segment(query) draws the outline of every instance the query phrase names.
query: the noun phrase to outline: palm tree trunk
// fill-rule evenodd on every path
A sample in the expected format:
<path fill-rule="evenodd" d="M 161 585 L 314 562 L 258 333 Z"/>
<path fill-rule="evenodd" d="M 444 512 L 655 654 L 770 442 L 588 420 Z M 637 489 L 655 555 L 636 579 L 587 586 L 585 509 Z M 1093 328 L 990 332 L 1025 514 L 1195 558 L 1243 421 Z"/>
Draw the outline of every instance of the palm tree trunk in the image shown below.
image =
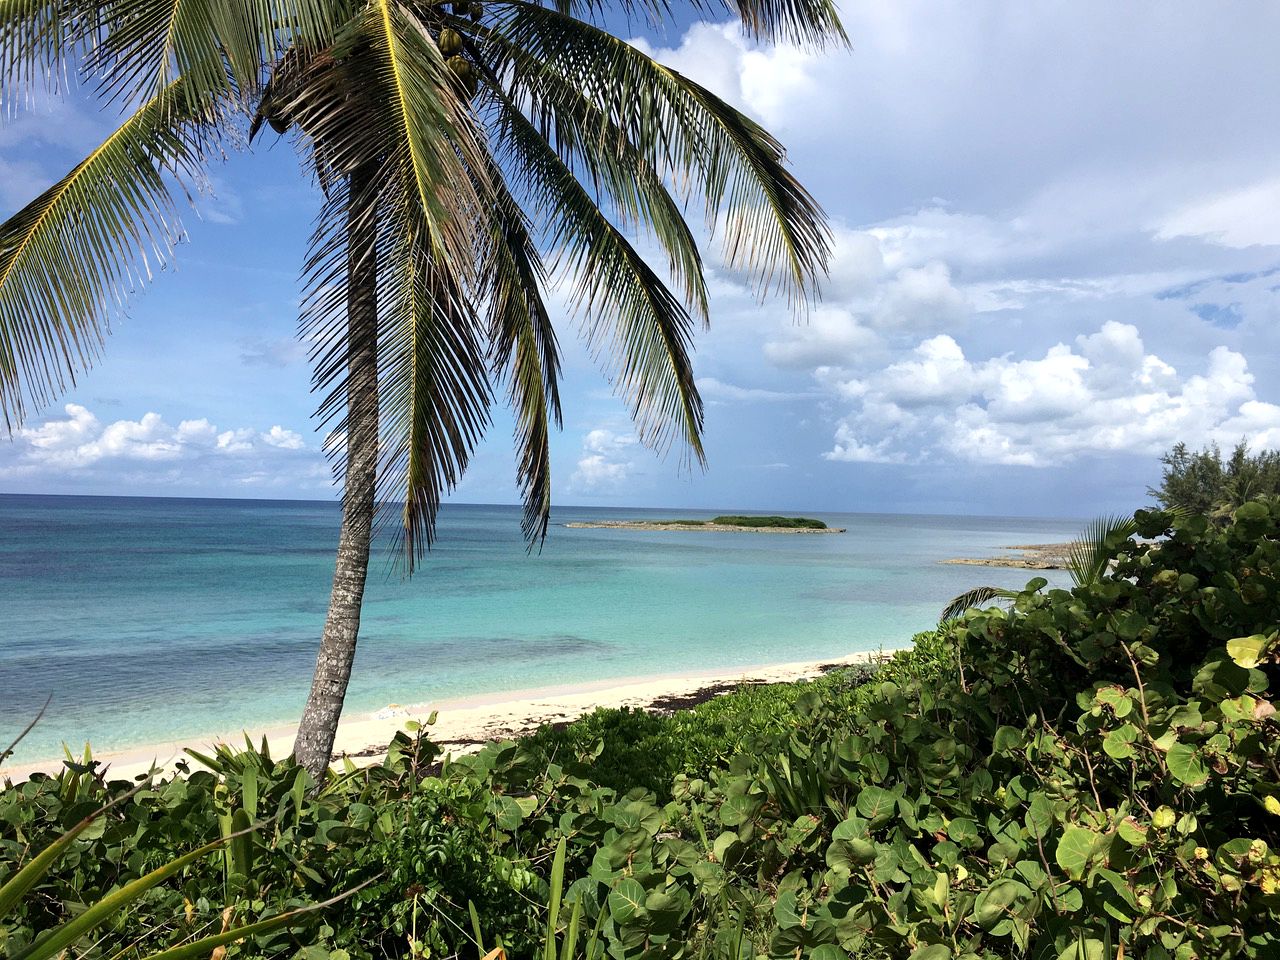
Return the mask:
<path fill-rule="evenodd" d="M 374 219 L 376 165 L 366 162 L 350 174 L 347 225 L 348 260 L 347 321 L 348 325 L 347 444 L 342 520 L 332 591 L 310 692 L 299 727 L 292 756 L 309 771 L 317 786 L 324 782 L 355 655 L 375 511 L 375 488 L 378 453 L 377 310 L 377 285 Z"/>

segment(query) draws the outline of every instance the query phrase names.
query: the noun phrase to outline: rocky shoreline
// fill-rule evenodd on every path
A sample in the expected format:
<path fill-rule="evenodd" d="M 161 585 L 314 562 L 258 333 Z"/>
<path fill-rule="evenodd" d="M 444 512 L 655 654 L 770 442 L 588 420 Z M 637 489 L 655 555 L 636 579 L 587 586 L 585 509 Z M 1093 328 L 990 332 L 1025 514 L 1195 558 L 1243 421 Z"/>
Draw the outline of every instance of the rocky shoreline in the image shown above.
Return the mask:
<path fill-rule="evenodd" d="M 1058 570 L 1066 568 L 1068 555 L 1074 544 L 1069 542 L 1065 543 L 1029 545 L 1012 545 L 1001 549 L 1015 551 L 1020 555 L 989 558 L 953 558 L 940 561 L 945 564 L 1001 567 L 1034 570 Z"/>
<path fill-rule="evenodd" d="M 561 525 L 567 528 L 590 529 L 617 529 L 651 531 L 685 531 L 730 532 L 780 534 L 824 534 L 845 533 L 847 528 L 760 527 L 719 524 L 707 521 L 695 524 L 659 523 L 644 521 L 607 521 L 567 522 Z"/>

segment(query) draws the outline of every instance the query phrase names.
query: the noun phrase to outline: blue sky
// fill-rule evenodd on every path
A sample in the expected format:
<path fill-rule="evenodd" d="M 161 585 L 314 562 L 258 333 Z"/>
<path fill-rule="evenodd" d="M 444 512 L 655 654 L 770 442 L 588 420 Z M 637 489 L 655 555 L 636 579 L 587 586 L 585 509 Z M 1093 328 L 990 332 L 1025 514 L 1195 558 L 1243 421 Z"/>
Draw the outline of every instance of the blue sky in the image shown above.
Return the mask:
<path fill-rule="evenodd" d="M 786 143 L 793 167 L 830 213 L 837 247 L 822 304 L 798 324 L 783 302 L 758 303 L 708 246 L 713 329 L 697 340 L 696 369 L 706 402 L 709 470 L 691 475 L 636 443 L 624 409 L 579 343 L 573 318 L 560 318 L 566 354 L 565 430 L 553 440 L 556 501 L 580 504 L 1082 516 L 1139 506 L 1159 473 L 1158 455 L 1178 440 L 1280 447 L 1280 61 L 1274 54 L 1280 10 L 1273 4 L 900 2 L 845 4 L 853 50 L 830 55 L 752 45 L 726 24 L 702 24 L 639 43 L 759 118 Z M 294 337 L 299 266 L 318 201 L 287 143 L 271 138 L 211 169 L 211 192 L 183 215 L 188 238 L 113 332 L 102 360 L 62 401 L 38 412 L 0 451 L 0 492 L 24 492 L 317 498 L 334 496 L 314 419 L 305 352 Z M 86 101 L 44 102 L 0 126 L 0 211 L 16 211 L 96 143 L 110 123 Z M 500 413 L 455 498 L 467 502 L 515 502 L 510 420 Z"/>

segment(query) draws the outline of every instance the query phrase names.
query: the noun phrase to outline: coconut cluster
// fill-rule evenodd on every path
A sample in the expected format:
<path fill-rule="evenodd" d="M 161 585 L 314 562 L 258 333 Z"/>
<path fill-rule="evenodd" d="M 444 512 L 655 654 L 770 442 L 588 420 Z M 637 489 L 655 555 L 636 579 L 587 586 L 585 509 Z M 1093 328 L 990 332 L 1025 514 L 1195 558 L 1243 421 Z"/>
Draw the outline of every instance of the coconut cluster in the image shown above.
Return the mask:
<path fill-rule="evenodd" d="M 478 88 L 478 80 L 474 65 L 466 55 L 464 48 L 464 38 L 460 32 L 450 27 L 444 27 L 437 36 L 437 46 L 445 57 L 447 65 L 454 75 L 460 87 L 470 97 L 474 97 Z M 483 5 L 479 2 L 456 2 L 451 5 L 454 16 L 467 16 L 473 21 L 477 21 L 483 16 Z"/>

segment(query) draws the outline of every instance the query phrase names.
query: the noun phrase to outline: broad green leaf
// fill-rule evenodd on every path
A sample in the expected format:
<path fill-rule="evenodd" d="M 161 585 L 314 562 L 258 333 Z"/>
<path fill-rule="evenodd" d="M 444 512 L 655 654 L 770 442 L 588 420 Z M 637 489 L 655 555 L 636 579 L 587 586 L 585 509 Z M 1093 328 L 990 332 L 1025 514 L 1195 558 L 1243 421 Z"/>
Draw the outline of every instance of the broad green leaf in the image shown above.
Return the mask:
<path fill-rule="evenodd" d="M 1195 748 L 1187 744 L 1178 743 L 1171 747 L 1166 755 L 1166 760 L 1170 774 L 1176 780 L 1184 785 L 1194 787 L 1204 784 L 1208 779 L 1208 771 Z"/>
<path fill-rule="evenodd" d="M 1024 823 L 1029 834 L 1034 838 L 1044 838 L 1050 831 L 1054 822 L 1053 805 L 1043 793 L 1036 793 L 1032 797 L 1024 818 Z"/>
<path fill-rule="evenodd" d="M 1134 745 L 1142 738 L 1139 730 L 1131 724 L 1127 724 L 1108 732 L 1103 739 L 1103 750 L 1114 759 L 1121 760 L 1131 758 L 1134 754 Z"/>
<path fill-rule="evenodd" d="M 857 811 L 870 822 L 872 826 L 877 826 L 888 821 L 895 813 L 897 801 L 897 797 L 889 791 L 877 786 L 867 786 L 860 791 L 857 801 Z"/>
<path fill-rule="evenodd" d="M 1145 845 L 1147 841 L 1147 828 L 1130 817 L 1119 822 L 1117 833 L 1129 846 L 1138 847 Z"/>
<path fill-rule="evenodd" d="M 1031 890 L 1024 884 L 1014 879 L 1001 879 L 981 893 L 976 900 L 973 912 L 973 920 L 983 928 L 989 930 L 1012 913 L 1017 904 L 1031 897 Z"/>
<path fill-rule="evenodd" d="M 1091 858 L 1097 848 L 1100 838 L 1098 834 L 1088 828 L 1072 825 L 1066 827 L 1055 851 L 1055 859 L 1058 864 L 1071 879 L 1080 879 L 1084 876 Z"/>
<path fill-rule="evenodd" d="M 1229 655 L 1238 666 L 1248 669 L 1254 668 L 1261 662 L 1270 642 L 1269 637 L 1259 634 L 1233 639 L 1227 642 L 1226 648 Z"/>
<path fill-rule="evenodd" d="M 645 912 L 646 892 L 641 884 L 633 878 L 623 877 L 610 893 L 607 898 L 610 916 L 619 924 L 625 924 L 633 918 L 643 916 Z"/>
<path fill-rule="evenodd" d="M 1104 954 L 1104 943 L 1100 940 L 1082 937 L 1077 939 L 1062 950 L 1058 956 L 1058 960 L 1111 960 Z"/>
<path fill-rule="evenodd" d="M 833 870 L 846 874 L 875 861 L 877 852 L 876 845 L 869 840 L 861 838 L 835 839 L 828 848 L 826 855 L 826 862 Z"/>
<path fill-rule="evenodd" d="M 1002 725 L 996 731 L 993 737 L 993 753 L 998 754 L 1007 754 L 1019 749 L 1023 743 L 1023 731 L 1012 726 Z"/>

